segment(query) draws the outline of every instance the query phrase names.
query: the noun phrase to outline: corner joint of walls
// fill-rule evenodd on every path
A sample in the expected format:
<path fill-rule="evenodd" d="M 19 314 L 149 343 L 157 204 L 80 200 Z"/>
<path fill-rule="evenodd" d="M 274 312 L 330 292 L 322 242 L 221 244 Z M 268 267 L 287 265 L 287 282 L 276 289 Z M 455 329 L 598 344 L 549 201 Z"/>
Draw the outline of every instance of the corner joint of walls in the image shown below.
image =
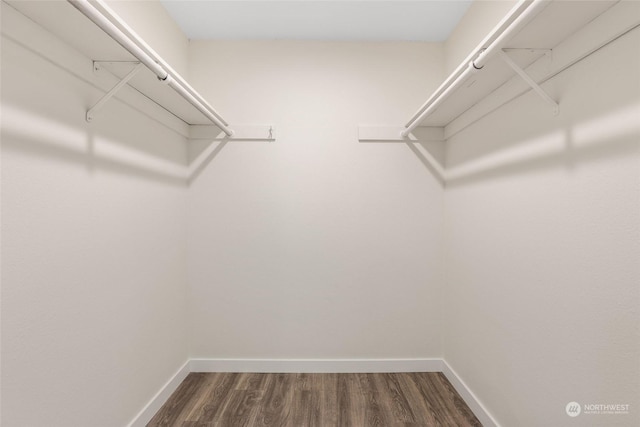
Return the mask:
<path fill-rule="evenodd" d="M 191 361 L 187 360 L 177 371 L 161 388 L 126 427 L 145 427 L 162 406 L 169 398 L 172 394 L 177 389 L 187 376 L 192 371 L 190 367 Z"/>
<path fill-rule="evenodd" d="M 467 385 L 443 358 L 442 360 L 442 371 L 445 376 L 465 402 L 484 427 L 500 427 L 500 426 L 487 409 Z"/>

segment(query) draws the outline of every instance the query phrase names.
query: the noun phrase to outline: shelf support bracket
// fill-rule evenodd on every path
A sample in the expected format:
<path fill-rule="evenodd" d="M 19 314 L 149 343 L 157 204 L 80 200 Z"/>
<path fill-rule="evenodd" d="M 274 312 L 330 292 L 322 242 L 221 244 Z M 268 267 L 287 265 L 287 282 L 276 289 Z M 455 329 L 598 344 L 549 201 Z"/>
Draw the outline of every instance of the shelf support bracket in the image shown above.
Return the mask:
<path fill-rule="evenodd" d="M 510 56 L 506 53 L 504 49 L 500 49 L 498 53 L 501 59 L 519 75 L 541 98 L 552 107 L 553 114 L 558 116 L 559 112 L 559 104 L 546 93 L 542 87 L 535 82 L 521 67 L 516 64 Z"/>
<path fill-rule="evenodd" d="M 95 104 L 86 112 L 86 121 L 91 122 L 95 115 L 116 93 L 143 68 L 143 63 L 136 63 L 136 66 L 125 76 Z M 99 66 L 94 63 L 94 71 L 99 70 Z"/>
<path fill-rule="evenodd" d="M 218 141 L 275 141 L 276 137 L 275 133 L 276 129 L 273 125 L 233 125 L 234 132 L 232 136 L 227 136 L 220 128 L 214 125 L 201 125 L 193 124 L 189 126 L 189 140 L 195 140 Z"/>

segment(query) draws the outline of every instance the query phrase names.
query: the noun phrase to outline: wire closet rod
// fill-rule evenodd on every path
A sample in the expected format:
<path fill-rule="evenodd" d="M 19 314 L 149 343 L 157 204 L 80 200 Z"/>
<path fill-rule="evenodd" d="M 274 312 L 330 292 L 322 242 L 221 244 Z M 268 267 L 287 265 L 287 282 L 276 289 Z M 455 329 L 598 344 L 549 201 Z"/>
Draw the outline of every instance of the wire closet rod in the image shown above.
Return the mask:
<path fill-rule="evenodd" d="M 105 12 L 97 10 L 88 0 L 69 0 L 67 1 L 82 13 L 154 73 L 163 82 L 173 89 L 184 98 L 206 117 L 223 131 L 228 136 L 232 136 L 233 132 L 215 110 L 163 60 L 120 18 L 101 0 L 95 0 Z"/>
<path fill-rule="evenodd" d="M 485 48 L 479 46 L 471 56 L 476 58 L 469 60 L 465 69 L 463 64 L 437 89 L 436 94 L 434 94 L 405 127 L 401 134 L 404 137 L 408 136 L 427 117 L 434 112 L 441 103 L 454 91 L 465 82 L 468 77 L 482 68 L 491 56 L 502 49 L 517 32 L 536 15 L 548 5 L 548 0 L 533 0 L 530 5 L 515 18 L 501 33 L 497 34 L 502 23 L 496 28 L 488 38 L 496 38 Z M 457 77 L 453 77 L 463 69 L 464 69 Z M 513 10 L 519 9 L 520 3 Z"/>
<path fill-rule="evenodd" d="M 138 45 L 150 56 L 156 59 L 172 77 L 177 80 L 197 99 L 211 111 L 224 125 L 229 125 L 214 108 L 197 92 L 167 63 L 140 37 L 135 32 L 127 23 L 110 8 L 104 0 L 94 0 L 94 3 L 99 6 L 98 9 L 102 9 L 109 17 L 112 22 L 119 27 L 121 31 L 131 38 L 135 40 Z"/>

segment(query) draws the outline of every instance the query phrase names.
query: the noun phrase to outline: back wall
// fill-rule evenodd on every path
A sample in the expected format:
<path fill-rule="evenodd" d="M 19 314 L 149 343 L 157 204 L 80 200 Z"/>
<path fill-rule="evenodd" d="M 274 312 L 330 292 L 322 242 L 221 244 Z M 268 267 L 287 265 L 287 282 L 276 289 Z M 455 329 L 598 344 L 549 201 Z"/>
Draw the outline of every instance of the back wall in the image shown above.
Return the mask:
<path fill-rule="evenodd" d="M 442 243 L 443 187 L 405 143 L 358 143 L 356 124 L 401 124 L 443 79 L 443 48 L 439 43 L 222 42 L 199 41 L 190 43 L 190 75 L 193 85 L 235 124 L 275 124 L 278 138 L 274 143 L 242 142 L 218 143 L 201 174 L 194 179 L 188 191 L 189 215 L 188 243 L 191 356 L 197 358 L 412 358 L 441 357 Z M 204 148 L 198 142 L 191 142 L 192 158 Z M 431 148 L 436 155 L 441 147 L 435 143 Z"/>

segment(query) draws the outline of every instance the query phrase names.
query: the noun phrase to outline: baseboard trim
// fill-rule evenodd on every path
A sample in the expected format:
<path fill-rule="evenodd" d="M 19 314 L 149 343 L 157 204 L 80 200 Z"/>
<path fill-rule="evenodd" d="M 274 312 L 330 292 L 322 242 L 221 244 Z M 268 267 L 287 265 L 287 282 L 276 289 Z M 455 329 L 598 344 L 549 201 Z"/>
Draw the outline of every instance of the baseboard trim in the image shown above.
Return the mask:
<path fill-rule="evenodd" d="M 484 405 L 480 402 L 476 396 L 445 360 L 443 358 L 442 363 L 442 372 L 475 415 L 484 427 L 500 427 L 496 420 L 491 415 Z"/>
<path fill-rule="evenodd" d="M 441 372 L 443 368 L 442 359 L 191 359 L 190 368 L 192 372 L 248 372 L 271 373 L 363 373 L 386 372 Z"/>
<path fill-rule="evenodd" d="M 188 359 L 183 365 L 164 385 L 147 404 L 134 418 L 129 424 L 128 427 L 145 427 L 162 406 L 187 376 L 190 372 L 190 362 Z"/>

